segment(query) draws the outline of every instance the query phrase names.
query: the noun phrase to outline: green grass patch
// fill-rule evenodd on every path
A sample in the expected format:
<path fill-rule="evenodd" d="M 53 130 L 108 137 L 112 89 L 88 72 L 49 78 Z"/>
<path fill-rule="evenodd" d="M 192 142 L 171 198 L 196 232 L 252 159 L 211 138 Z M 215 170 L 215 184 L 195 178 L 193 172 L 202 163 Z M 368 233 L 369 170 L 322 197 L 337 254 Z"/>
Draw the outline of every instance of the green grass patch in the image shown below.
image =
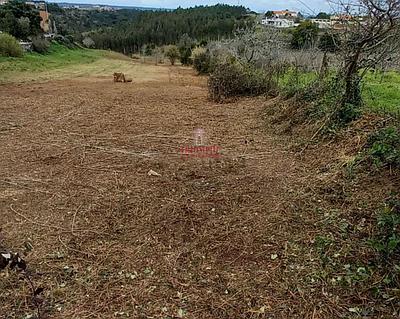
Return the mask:
<path fill-rule="evenodd" d="M 362 95 L 365 103 L 368 108 L 374 111 L 381 112 L 400 114 L 400 73 L 396 72 L 389 72 L 381 74 L 374 74 L 371 72 L 365 76 L 362 88 Z"/>
<path fill-rule="evenodd" d="M 368 72 L 363 79 L 361 90 L 364 103 L 366 109 L 374 112 L 387 113 L 394 115 L 400 115 L 400 73 L 392 71 L 393 72 L 377 73 Z M 287 72 L 280 77 L 278 81 L 279 91 L 283 93 L 285 96 L 290 97 L 296 94 L 301 94 L 314 82 L 318 80 L 318 75 L 314 72 L 303 72 L 290 68 Z"/>
<path fill-rule="evenodd" d="M 0 57 L 0 73 L 5 74 L 11 72 L 42 72 L 60 68 L 70 65 L 91 63 L 106 55 L 105 51 L 85 49 L 81 48 L 77 49 L 70 49 L 58 43 L 52 43 L 48 54 L 28 53 L 20 58 Z M 1 75 L 0 80 L 1 82 Z"/>
<path fill-rule="evenodd" d="M 290 96 L 297 92 L 305 89 L 313 82 L 317 79 L 317 74 L 314 72 L 302 72 L 297 70 L 293 68 L 289 68 L 283 75 L 279 77 L 278 82 L 278 86 L 279 90 L 285 94 Z"/>

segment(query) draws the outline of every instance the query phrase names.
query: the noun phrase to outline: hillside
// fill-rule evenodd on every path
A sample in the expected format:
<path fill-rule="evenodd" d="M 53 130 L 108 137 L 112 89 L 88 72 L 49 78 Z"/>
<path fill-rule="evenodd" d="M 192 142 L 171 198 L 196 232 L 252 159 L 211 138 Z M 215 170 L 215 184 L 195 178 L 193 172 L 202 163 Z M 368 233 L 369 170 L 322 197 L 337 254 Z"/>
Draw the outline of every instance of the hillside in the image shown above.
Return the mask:
<path fill-rule="evenodd" d="M 20 58 L 0 57 L 0 83 L 42 81 L 75 77 L 83 77 L 89 75 L 106 76 L 108 77 L 122 68 L 127 72 L 135 67 L 126 56 L 115 52 L 80 48 L 70 49 L 58 43 L 52 43 L 49 51 L 46 55 L 35 53 L 29 53 Z"/>
<path fill-rule="evenodd" d="M 73 34 L 77 40 L 81 39 L 83 33 L 90 36 L 94 40 L 96 48 L 109 49 L 125 53 L 140 52 L 144 45 L 155 46 L 160 46 L 179 42 L 180 38 L 185 34 L 199 42 L 213 40 L 225 37 L 232 37 L 236 29 L 252 23 L 252 19 L 246 16 L 247 10 L 243 7 L 239 7 L 224 5 L 202 6 L 186 9 L 149 11 L 133 10 L 118 10 L 114 12 L 105 12 L 74 10 L 66 10 L 54 8 L 54 18 L 62 34 Z"/>

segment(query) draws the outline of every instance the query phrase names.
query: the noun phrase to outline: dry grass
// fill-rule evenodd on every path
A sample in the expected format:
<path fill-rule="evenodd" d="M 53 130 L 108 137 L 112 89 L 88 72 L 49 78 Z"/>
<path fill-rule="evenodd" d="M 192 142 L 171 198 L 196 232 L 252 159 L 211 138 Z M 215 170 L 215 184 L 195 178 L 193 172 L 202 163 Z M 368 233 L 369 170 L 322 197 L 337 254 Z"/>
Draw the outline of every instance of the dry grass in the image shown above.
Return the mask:
<path fill-rule="evenodd" d="M 335 182 L 334 168 L 328 176 L 319 165 L 333 160 L 323 155 L 317 162 L 313 148 L 301 158 L 288 150 L 284 139 L 266 132 L 262 114 L 264 107 L 263 99 L 243 99 L 232 104 L 218 105 L 208 100 L 205 81 L 184 68 L 156 67 L 115 60 L 119 70 L 134 78 L 133 84 L 112 84 L 113 63 L 87 66 L 83 78 L 51 82 L 0 86 L 0 141 L 2 148 L 0 155 L 0 222 L 2 226 L 0 246 L 24 253 L 27 241 L 34 247 L 25 257 L 33 284 L 45 288 L 41 301 L 40 318 L 255 318 L 346 318 L 356 314 L 348 310 L 365 305 L 378 306 L 373 318 L 391 318 L 393 300 L 388 305 L 357 293 L 352 289 L 332 287 L 329 276 L 324 278 L 317 237 L 335 228 L 336 219 L 325 213 L 333 207 L 342 207 L 338 192 L 331 198 L 329 193 L 321 193 L 321 187 Z M 0 283 L 1 318 L 19 318 L 38 312 L 31 298 L 30 286 L 14 272 L 2 272 Z M 223 154 L 220 160 L 182 159 L 178 152 L 180 146 L 192 144 L 193 128 L 205 128 L 209 144 L 221 146 Z M 149 169 L 158 172 L 162 176 L 148 176 Z M 326 253 L 336 254 L 333 245 Z M 385 193 L 389 185 L 379 191 Z"/>
<path fill-rule="evenodd" d="M 91 63 L 81 64 L 66 64 L 57 68 L 50 68 L 47 70 L 31 70 L 15 72 L 3 72 L 0 78 L 0 83 L 16 83 L 39 82 L 46 82 L 52 80 L 62 80 L 74 78 L 84 78 L 85 81 L 91 78 L 91 80 L 102 77 L 107 78 L 115 72 L 122 72 L 128 75 L 128 77 L 135 77 L 136 82 L 157 81 L 165 81 L 169 75 L 169 70 L 167 66 L 163 67 L 158 67 L 150 64 L 146 65 L 117 53 L 111 52 L 105 52 Z"/>

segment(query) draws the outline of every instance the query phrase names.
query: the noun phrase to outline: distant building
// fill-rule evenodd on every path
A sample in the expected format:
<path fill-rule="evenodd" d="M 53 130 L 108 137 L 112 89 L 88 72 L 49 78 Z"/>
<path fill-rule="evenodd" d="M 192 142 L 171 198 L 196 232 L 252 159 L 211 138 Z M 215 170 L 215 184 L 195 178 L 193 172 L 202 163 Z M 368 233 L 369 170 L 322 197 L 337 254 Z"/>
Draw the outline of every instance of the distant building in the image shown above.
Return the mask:
<path fill-rule="evenodd" d="M 281 18 L 292 19 L 298 18 L 298 13 L 293 11 L 285 10 L 280 10 L 276 11 L 272 11 L 273 17 L 277 18 Z"/>
<path fill-rule="evenodd" d="M 280 18 L 276 18 L 274 17 L 272 18 L 264 18 L 261 23 L 262 24 L 268 26 L 279 28 L 288 28 L 296 26 L 294 20 Z"/>
<path fill-rule="evenodd" d="M 9 1 L 7 0 L 0 0 L 0 5 L 3 5 L 7 3 Z"/>
<path fill-rule="evenodd" d="M 279 28 L 290 28 L 296 26 L 296 20 L 298 20 L 299 16 L 300 15 L 296 12 L 287 10 L 280 10 L 276 11 L 269 11 L 265 13 L 264 17 L 261 22 L 262 25 L 269 26 Z"/>
<path fill-rule="evenodd" d="M 331 16 L 330 20 L 331 28 L 334 30 L 341 31 L 345 31 L 352 25 L 358 24 L 363 25 L 366 23 L 365 17 L 348 15 L 349 14 L 341 14 L 343 15 L 339 15 Z"/>
<path fill-rule="evenodd" d="M 311 22 L 315 24 L 321 29 L 326 29 L 331 28 L 332 24 L 330 19 L 311 19 Z"/>

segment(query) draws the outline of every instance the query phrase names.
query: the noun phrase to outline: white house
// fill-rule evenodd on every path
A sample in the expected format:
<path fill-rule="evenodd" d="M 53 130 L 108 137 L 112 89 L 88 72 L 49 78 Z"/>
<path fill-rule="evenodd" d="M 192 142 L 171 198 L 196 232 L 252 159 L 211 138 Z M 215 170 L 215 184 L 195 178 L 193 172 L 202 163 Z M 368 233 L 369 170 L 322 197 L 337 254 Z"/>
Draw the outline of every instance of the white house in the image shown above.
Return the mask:
<path fill-rule="evenodd" d="M 295 22 L 299 17 L 298 13 L 293 11 L 285 10 L 280 10 L 276 11 L 267 11 L 264 16 L 264 17 L 261 22 L 264 25 L 279 28 L 290 28 L 296 26 Z"/>
<path fill-rule="evenodd" d="M 262 25 L 264 25 L 279 28 L 288 28 L 293 27 L 295 26 L 295 22 L 293 20 L 281 18 L 272 17 L 270 18 L 265 18 L 261 21 Z"/>
<path fill-rule="evenodd" d="M 331 27 L 332 25 L 331 20 L 329 19 L 311 19 L 311 22 L 315 24 L 321 29 L 327 29 Z"/>

